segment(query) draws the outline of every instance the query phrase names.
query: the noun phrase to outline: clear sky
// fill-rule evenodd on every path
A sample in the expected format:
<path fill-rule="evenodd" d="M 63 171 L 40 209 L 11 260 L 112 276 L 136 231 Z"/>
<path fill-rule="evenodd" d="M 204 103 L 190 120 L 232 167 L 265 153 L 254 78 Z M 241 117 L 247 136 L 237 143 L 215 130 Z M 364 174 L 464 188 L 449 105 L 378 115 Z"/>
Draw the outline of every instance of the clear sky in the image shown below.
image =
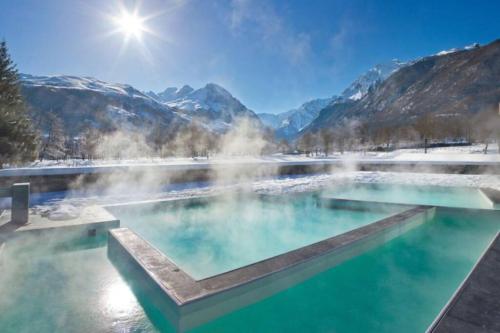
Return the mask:
<path fill-rule="evenodd" d="M 281 112 L 299 105 L 306 100 L 338 94 L 359 75 L 374 65 L 394 58 L 409 60 L 446 49 L 468 45 L 474 42 L 487 43 L 500 37 L 500 1 L 457 1 L 433 0 L 429 1 L 293 0 L 146 0 L 140 1 L 90 0 L 0 0 L 0 37 L 7 41 L 11 53 L 21 72 L 40 75 L 65 74 L 92 76 L 106 81 L 128 83 L 141 90 L 161 91 L 167 87 L 189 84 L 196 89 L 208 82 L 215 82 L 225 87 L 250 108 L 257 112 Z M 151 32 L 144 31 L 139 39 L 132 36 L 124 45 L 125 33 L 116 32 L 117 25 L 110 17 L 119 15 L 121 8 L 138 9 L 140 16 L 149 18 L 142 24 Z"/>

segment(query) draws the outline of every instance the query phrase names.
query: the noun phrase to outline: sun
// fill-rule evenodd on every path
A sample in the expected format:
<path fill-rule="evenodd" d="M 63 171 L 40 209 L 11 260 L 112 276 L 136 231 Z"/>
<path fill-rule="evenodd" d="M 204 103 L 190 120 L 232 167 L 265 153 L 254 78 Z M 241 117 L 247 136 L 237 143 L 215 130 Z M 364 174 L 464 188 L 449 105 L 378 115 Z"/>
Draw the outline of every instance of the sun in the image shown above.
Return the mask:
<path fill-rule="evenodd" d="M 142 17 L 136 12 L 131 13 L 123 10 L 120 15 L 113 18 L 114 23 L 119 31 L 124 34 L 127 39 L 132 36 L 139 40 L 141 39 L 143 32 L 148 31 L 144 23 L 146 19 Z"/>

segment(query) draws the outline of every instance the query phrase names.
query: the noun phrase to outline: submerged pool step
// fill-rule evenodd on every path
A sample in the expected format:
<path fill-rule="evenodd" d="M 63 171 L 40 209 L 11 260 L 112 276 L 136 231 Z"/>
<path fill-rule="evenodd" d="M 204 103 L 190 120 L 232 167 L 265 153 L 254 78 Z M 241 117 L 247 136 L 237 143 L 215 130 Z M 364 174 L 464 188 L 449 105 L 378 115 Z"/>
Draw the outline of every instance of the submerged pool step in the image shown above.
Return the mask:
<path fill-rule="evenodd" d="M 129 229 L 125 228 L 110 230 L 108 240 L 108 256 L 115 265 L 140 293 L 149 295 L 159 310 L 165 314 L 180 332 L 197 326 L 224 314 L 258 301 L 307 279 L 340 263 L 392 239 L 432 218 L 435 210 L 433 207 L 417 206 L 373 223 L 331 238 L 240 268 L 201 280 L 196 280 L 179 267 L 163 253 Z"/>

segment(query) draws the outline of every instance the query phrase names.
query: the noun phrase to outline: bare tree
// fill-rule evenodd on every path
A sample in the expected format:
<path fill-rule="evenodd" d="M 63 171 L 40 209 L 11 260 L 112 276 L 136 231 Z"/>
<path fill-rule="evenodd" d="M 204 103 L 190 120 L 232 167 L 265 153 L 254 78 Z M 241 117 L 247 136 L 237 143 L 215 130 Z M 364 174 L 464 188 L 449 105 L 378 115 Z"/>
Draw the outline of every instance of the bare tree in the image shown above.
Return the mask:
<path fill-rule="evenodd" d="M 44 139 L 40 156 L 41 159 L 45 158 L 50 159 L 59 159 L 63 158 L 66 154 L 66 145 L 65 147 L 66 140 L 63 126 L 62 122 L 55 114 L 51 112 L 47 114 L 46 119 L 48 127 L 47 135 Z"/>
<path fill-rule="evenodd" d="M 490 111 L 481 112 L 472 120 L 473 124 L 473 135 L 476 140 L 485 144 L 484 154 L 487 154 L 488 148 L 490 143 L 496 140 L 498 144 L 500 141 L 500 114 L 497 113 L 496 110 L 488 110 Z"/>
<path fill-rule="evenodd" d="M 80 151 L 82 159 L 91 159 L 95 158 L 96 149 L 99 143 L 100 136 L 101 136 L 100 132 L 96 129 L 92 127 L 87 127 L 83 132 L 80 137 Z"/>
<path fill-rule="evenodd" d="M 187 130 L 186 146 L 188 151 L 189 155 L 193 158 L 197 157 L 199 153 L 202 140 L 203 136 L 201 135 L 203 134 L 201 129 L 198 125 L 193 122 L 191 122 L 188 127 Z"/>
<path fill-rule="evenodd" d="M 307 132 L 301 136 L 298 143 L 298 147 L 300 151 L 305 152 L 306 156 L 310 156 L 313 148 L 314 142 L 314 137 L 311 132 Z"/>
<path fill-rule="evenodd" d="M 325 156 L 328 156 L 332 149 L 334 137 L 333 131 L 331 129 L 323 128 L 320 132 L 320 136 Z"/>
<path fill-rule="evenodd" d="M 434 135 L 435 131 L 434 130 L 434 126 L 433 119 L 431 115 L 427 114 L 417 119 L 417 120 L 414 126 L 415 129 L 419 134 L 424 143 L 424 152 L 427 153 L 428 142 L 430 138 Z"/>
<path fill-rule="evenodd" d="M 396 135 L 396 128 L 389 126 L 385 126 L 378 128 L 376 132 L 376 142 L 381 144 L 385 146 L 385 150 L 388 151 L 393 140 Z"/>
<path fill-rule="evenodd" d="M 284 154 L 290 151 L 290 146 L 289 142 L 285 139 L 281 139 L 278 144 L 278 149 Z"/>

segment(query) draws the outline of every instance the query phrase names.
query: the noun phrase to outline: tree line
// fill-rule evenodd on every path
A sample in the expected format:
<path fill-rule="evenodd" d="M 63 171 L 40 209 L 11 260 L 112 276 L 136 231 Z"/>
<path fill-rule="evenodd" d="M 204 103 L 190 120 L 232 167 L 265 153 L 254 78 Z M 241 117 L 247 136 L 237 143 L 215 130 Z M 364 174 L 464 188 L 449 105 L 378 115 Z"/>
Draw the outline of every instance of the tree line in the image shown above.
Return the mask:
<path fill-rule="evenodd" d="M 344 120 L 337 126 L 329 128 L 323 128 L 315 132 L 308 131 L 299 137 L 295 146 L 298 151 L 307 155 L 318 154 L 328 155 L 335 151 L 342 153 L 347 150 L 365 150 L 389 151 L 401 148 L 422 148 L 423 152 L 427 153 L 427 147 L 441 145 L 467 145 L 475 143 L 485 143 L 485 154 L 489 145 L 495 142 L 500 144 L 500 104 L 498 108 L 494 108 L 472 115 L 451 114 L 439 115 L 427 114 L 415 117 L 408 122 L 402 123 L 392 123 L 381 121 L 362 122 L 357 120 Z"/>

